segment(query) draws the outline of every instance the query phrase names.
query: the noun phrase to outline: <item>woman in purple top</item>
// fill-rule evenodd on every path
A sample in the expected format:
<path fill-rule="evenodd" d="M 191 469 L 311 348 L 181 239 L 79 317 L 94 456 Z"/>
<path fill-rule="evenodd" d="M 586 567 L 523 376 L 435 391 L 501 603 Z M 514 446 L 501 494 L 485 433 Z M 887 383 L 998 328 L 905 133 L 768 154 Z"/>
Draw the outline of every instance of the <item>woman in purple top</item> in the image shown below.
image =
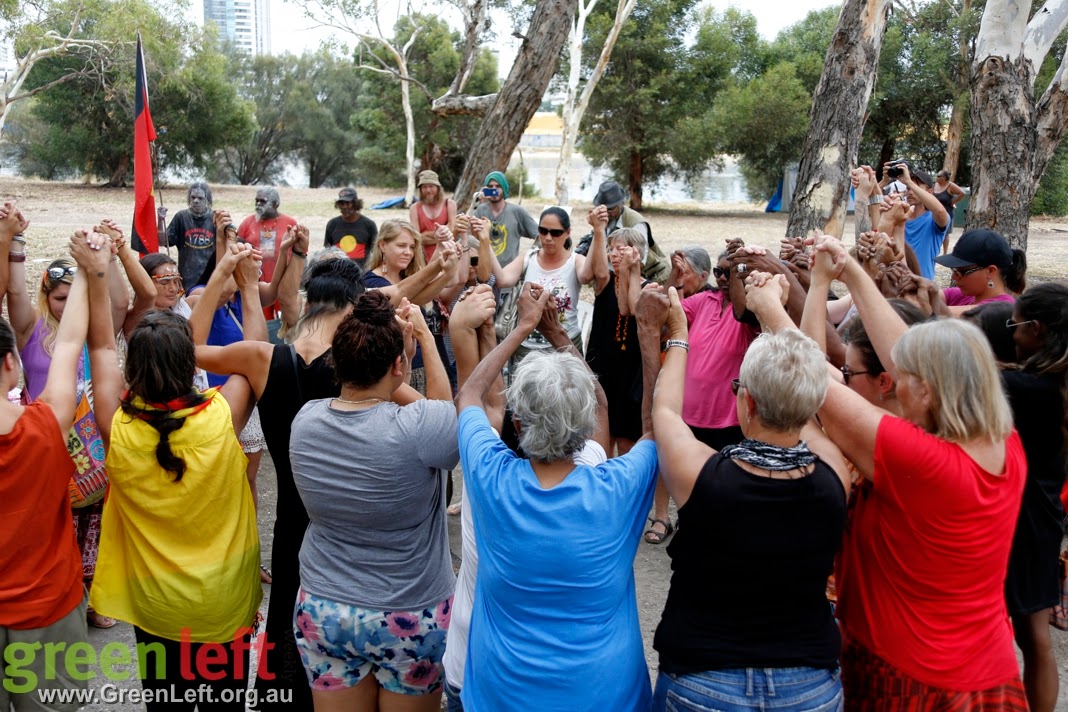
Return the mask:
<path fill-rule="evenodd" d="M 953 270 L 952 274 L 954 286 L 943 291 L 947 304 L 954 315 L 959 316 L 971 306 L 992 301 L 1014 302 L 1014 294 L 1022 293 L 1026 285 L 1026 257 L 1022 250 L 1012 248 L 1003 236 L 991 230 L 978 229 L 965 232 L 957 242 L 950 254 L 935 257 L 936 262 Z"/>

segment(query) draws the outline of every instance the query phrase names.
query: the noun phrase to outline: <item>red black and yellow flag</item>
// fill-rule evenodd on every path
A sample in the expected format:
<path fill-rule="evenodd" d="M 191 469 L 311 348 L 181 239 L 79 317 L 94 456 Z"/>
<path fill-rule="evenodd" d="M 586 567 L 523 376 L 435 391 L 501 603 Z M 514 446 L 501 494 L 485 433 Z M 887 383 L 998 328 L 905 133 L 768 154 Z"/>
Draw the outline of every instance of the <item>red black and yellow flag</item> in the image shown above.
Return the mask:
<path fill-rule="evenodd" d="M 150 143 L 157 138 L 150 114 L 144 56 L 140 33 L 138 33 L 137 44 L 134 126 L 134 183 L 135 205 L 131 245 L 141 254 L 158 252 L 159 246 L 156 212 L 153 189 L 153 174 L 150 147 Z"/>

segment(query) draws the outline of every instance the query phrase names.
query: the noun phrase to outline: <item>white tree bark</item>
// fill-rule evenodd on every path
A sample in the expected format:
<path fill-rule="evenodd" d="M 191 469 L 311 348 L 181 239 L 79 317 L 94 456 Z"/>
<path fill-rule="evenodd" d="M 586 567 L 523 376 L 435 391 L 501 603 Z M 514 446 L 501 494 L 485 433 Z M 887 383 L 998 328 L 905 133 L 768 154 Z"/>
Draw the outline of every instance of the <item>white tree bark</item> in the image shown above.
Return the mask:
<path fill-rule="evenodd" d="M 999 231 L 1016 247 L 1026 250 L 1031 203 L 1038 185 L 1055 150 L 1064 136 L 1068 117 L 1068 71 L 1064 60 L 1040 99 L 1036 101 L 1034 84 L 1037 72 L 1056 38 L 1068 23 L 1068 0 L 1048 0 L 1029 23 L 1030 2 L 1021 0 L 988 0 L 977 40 L 974 60 L 971 105 L 973 186 L 967 221 L 968 228 L 985 227 Z"/>
<path fill-rule="evenodd" d="M 562 112 L 562 144 L 555 178 L 556 192 L 555 198 L 558 205 L 565 206 L 569 205 L 569 176 L 572 159 L 580 125 L 591 96 L 604 72 L 624 24 L 636 5 L 636 0 L 618 0 L 614 21 L 593 71 L 579 94 L 578 89 L 581 77 L 582 46 L 585 24 L 598 0 L 584 4 L 580 1 L 577 15 L 572 25 L 569 37 L 570 68 L 567 94 Z"/>

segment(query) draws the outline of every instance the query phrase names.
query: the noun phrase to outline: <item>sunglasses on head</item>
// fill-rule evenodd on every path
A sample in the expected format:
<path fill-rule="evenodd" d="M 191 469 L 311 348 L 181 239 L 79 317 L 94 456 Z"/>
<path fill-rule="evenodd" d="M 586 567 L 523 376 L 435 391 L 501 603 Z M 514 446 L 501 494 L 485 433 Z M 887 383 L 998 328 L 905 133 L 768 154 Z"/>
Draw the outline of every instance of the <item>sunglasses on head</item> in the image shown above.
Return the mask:
<path fill-rule="evenodd" d="M 46 270 L 46 274 L 53 282 L 61 279 L 65 276 L 72 276 L 76 274 L 77 270 L 77 266 L 71 266 L 67 267 L 51 267 Z"/>
<path fill-rule="evenodd" d="M 550 235 L 555 238 L 561 237 L 567 230 L 561 229 L 555 229 L 539 226 L 538 231 L 541 236 Z"/>

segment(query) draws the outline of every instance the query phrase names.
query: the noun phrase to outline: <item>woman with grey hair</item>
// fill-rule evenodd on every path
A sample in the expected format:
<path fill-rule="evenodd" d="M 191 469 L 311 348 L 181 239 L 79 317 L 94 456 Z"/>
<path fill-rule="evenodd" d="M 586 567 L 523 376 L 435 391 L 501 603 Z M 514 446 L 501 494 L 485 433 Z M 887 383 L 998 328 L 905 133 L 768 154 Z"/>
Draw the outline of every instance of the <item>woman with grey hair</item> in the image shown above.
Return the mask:
<path fill-rule="evenodd" d="M 825 431 L 872 486 L 852 504 L 849 534 L 838 562 L 839 603 L 837 611 L 843 637 L 842 672 L 848 708 L 885 710 L 944 709 L 1020 711 L 1028 709 L 1017 663 L 1004 590 L 1007 567 L 1026 477 L 1026 458 L 988 341 L 975 325 L 952 318 L 906 327 L 861 267 L 835 238 L 816 238 L 817 260 L 829 255 L 836 265 L 836 276 L 849 288 L 879 359 L 894 379 L 903 417 L 890 415 L 834 379 L 819 414 Z M 791 325 L 776 296 L 768 294 L 750 306 L 766 327 L 774 330 Z M 904 691 L 884 705 L 869 707 L 869 700 L 885 700 L 888 689 Z"/>
<path fill-rule="evenodd" d="M 642 344 L 656 344 L 665 323 L 669 334 L 666 357 L 657 383 L 653 414 L 661 476 L 679 507 L 680 529 L 668 549 L 673 572 L 665 608 L 653 642 L 661 660 L 652 709 L 699 710 L 716 708 L 796 710 L 839 710 L 843 692 L 837 672 L 840 638 L 824 593 L 845 525 L 849 475 L 844 459 L 813 419 L 827 393 L 826 359 L 815 343 L 794 328 L 755 339 L 731 385 L 745 440 L 717 451 L 696 438 L 682 416 L 690 341 L 686 313 L 674 287 L 666 300 L 661 294 L 643 293 L 637 308 Z M 643 348 L 646 373 L 657 373 L 658 355 Z"/>
<path fill-rule="evenodd" d="M 567 343 L 548 290 L 530 282 L 522 287 L 517 327 L 473 372 L 457 396 L 458 432 L 465 484 L 474 520 L 478 559 L 478 587 L 472 613 L 461 699 L 467 711 L 526 709 L 534 699 L 540 709 L 648 709 L 650 689 L 637 614 L 633 564 L 644 516 L 650 504 L 656 476 L 656 461 L 650 422 L 646 414 L 646 435 L 625 455 L 594 466 L 577 464 L 577 455 L 594 430 L 596 406 L 594 380 L 577 355 L 554 352 L 531 354 L 519 364 L 507 396 L 527 459 L 514 454 L 492 430 L 486 413 L 487 395 L 508 359 L 530 332 L 559 330 L 553 341 Z M 611 674 L 583 674 L 590 670 L 611 670 Z"/>

